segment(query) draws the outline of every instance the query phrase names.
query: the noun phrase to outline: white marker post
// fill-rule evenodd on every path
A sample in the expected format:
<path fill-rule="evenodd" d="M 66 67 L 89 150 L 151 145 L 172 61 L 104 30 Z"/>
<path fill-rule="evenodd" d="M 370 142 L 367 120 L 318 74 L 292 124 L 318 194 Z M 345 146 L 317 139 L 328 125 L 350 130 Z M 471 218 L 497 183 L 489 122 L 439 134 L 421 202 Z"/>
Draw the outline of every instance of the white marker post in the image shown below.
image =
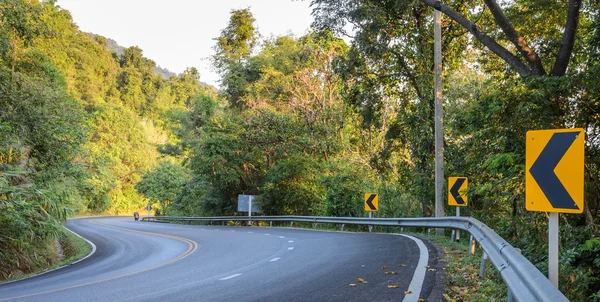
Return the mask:
<path fill-rule="evenodd" d="M 372 231 L 373 226 L 371 225 L 368 226 L 369 232 L 373 232 Z M 368 214 L 369 218 L 373 218 L 372 215 L 373 211 L 372 213 L 371 211 L 367 213 L 369 214 L 369 216 Z"/>
<path fill-rule="evenodd" d="M 558 289 L 558 276 L 559 272 L 558 263 L 559 237 L 559 212 L 549 212 L 548 229 L 548 248 L 549 254 L 548 273 L 548 277 L 552 284 L 554 284 Z"/>
<path fill-rule="evenodd" d="M 249 223 L 250 227 L 252 224 L 252 220 L 251 222 L 252 214 L 251 216 L 252 210 L 252 197 L 254 196 L 250 195 L 249 196 L 249 206 L 248 211 Z"/>

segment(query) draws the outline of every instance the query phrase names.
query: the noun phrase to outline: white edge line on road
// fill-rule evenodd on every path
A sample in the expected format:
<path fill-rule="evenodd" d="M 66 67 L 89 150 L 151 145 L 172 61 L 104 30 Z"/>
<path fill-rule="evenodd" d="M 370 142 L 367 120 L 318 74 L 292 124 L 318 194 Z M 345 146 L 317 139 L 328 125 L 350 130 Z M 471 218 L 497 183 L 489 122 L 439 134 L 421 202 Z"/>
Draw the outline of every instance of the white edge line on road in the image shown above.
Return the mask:
<path fill-rule="evenodd" d="M 77 263 L 82 261 L 88 258 L 93 255 L 96 251 L 97 248 L 96 248 L 95 244 L 71 230 L 67 228 L 63 225 L 62 227 L 64 228 L 78 237 L 86 241 L 92 248 L 92 250 L 84 257 L 76 261 L 51 269 L 23 278 L 5 282 L 0 282 L 0 285 L 10 284 L 15 282 L 24 280 L 39 276 L 44 274 L 52 272 Z M 81 218 L 77 218 L 75 219 L 79 219 Z"/>
<path fill-rule="evenodd" d="M 291 243 L 295 242 L 292 240 L 287 241 L 290 243 Z"/>
<path fill-rule="evenodd" d="M 412 240 L 416 243 L 419 248 L 420 255 L 419 260 L 417 265 L 411 282 L 409 285 L 408 290 L 413 292 L 410 294 L 406 294 L 402 302 L 414 302 L 418 301 L 422 288 L 427 269 L 426 267 L 428 263 L 429 259 L 429 253 L 427 248 L 423 242 L 419 239 L 410 235 L 400 234 L 395 235 L 403 236 Z"/>
<path fill-rule="evenodd" d="M 276 258 L 274 258 L 270 260 L 270 262 L 274 262 L 279 260 L 280 259 L 282 258 L 278 257 Z"/>
<path fill-rule="evenodd" d="M 284 236 L 279 236 L 279 238 L 283 239 L 284 238 L 286 237 Z"/>
<path fill-rule="evenodd" d="M 263 235 L 269 236 L 272 234 L 265 234 Z"/>
<path fill-rule="evenodd" d="M 295 248 L 293 247 L 288 247 L 288 250 L 293 250 Z"/>
<path fill-rule="evenodd" d="M 246 232 L 250 234 L 254 233 L 250 231 L 248 232 Z"/>
<path fill-rule="evenodd" d="M 223 280 L 228 280 L 242 275 L 243 274 L 235 274 L 233 275 L 219 279 L 220 280 L 225 281 Z"/>

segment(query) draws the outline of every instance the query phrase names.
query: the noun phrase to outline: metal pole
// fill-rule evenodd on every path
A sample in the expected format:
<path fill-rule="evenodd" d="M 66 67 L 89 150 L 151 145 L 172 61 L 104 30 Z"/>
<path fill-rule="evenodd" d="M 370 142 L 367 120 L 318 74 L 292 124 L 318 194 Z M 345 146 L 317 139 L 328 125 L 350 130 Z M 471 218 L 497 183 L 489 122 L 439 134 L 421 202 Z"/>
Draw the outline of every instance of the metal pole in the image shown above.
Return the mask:
<path fill-rule="evenodd" d="M 456 241 L 460 241 L 460 230 L 457 229 L 456 232 Z M 457 206 L 456 209 L 456 216 L 459 217 L 460 217 L 460 207 Z"/>
<path fill-rule="evenodd" d="M 373 226 L 371 225 L 368 226 L 369 232 L 373 232 L 372 231 Z M 372 213 L 374 213 L 370 211 L 368 212 L 369 214 L 369 218 L 372 218 Z"/>
<path fill-rule="evenodd" d="M 549 215 L 548 232 L 549 254 L 548 273 L 548 277 L 552 284 L 554 284 L 558 289 L 558 275 L 559 271 L 558 262 L 559 236 L 559 213 L 550 212 Z"/>
<path fill-rule="evenodd" d="M 252 225 L 251 216 L 252 218 L 251 212 L 252 214 L 252 195 L 250 195 L 249 198 L 249 206 L 248 211 L 249 223 L 250 227 Z"/>
<path fill-rule="evenodd" d="M 434 117 L 435 124 L 435 217 L 443 217 L 444 215 L 443 201 L 444 175 L 443 148 L 443 118 L 442 95 L 442 58 L 441 35 L 441 12 L 435 9 L 434 10 L 434 72 L 435 118 Z M 443 229 L 439 228 L 436 231 L 438 235 L 443 235 Z"/>
<path fill-rule="evenodd" d="M 482 260 L 481 262 L 479 274 L 479 278 L 483 279 L 485 276 L 486 269 L 487 267 L 488 256 L 484 251 L 483 253 Z"/>

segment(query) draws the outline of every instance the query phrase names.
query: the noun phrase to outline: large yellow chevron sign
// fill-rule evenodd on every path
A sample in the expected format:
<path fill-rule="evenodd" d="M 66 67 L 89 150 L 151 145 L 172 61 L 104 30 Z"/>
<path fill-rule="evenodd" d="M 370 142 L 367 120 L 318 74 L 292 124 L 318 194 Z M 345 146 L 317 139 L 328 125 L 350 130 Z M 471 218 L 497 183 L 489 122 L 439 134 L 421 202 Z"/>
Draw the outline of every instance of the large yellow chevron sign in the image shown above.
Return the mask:
<path fill-rule="evenodd" d="M 584 208 L 584 130 L 580 128 L 574 129 L 540 130 L 526 132 L 526 209 L 530 211 L 537 211 L 571 213 L 582 213 Z"/>

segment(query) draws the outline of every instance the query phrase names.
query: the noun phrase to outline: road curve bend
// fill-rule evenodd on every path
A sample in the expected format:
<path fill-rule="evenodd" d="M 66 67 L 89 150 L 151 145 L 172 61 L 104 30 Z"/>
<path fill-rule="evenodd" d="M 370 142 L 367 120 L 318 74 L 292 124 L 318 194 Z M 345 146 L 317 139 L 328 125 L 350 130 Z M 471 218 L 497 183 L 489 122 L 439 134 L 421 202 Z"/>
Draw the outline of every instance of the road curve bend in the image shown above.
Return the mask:
<path fill-rule="evenodd" d="M 0 301 L 232 301 L 416 301 L 420 299 L 437 301 L 441 299 L 440 277 L 443 273 L 438 262 L 438 252 L 429 242 L 411 236 L 383 234 L 316 231 L 282 228 L 195 226 L 141 222 L 136 222 L 128 218 L 92 218 L 71 220 L 65 226 L 96 244 L 96 252 L 85 260 L 52 272 L 15 282 L 0 285 Z"/>

